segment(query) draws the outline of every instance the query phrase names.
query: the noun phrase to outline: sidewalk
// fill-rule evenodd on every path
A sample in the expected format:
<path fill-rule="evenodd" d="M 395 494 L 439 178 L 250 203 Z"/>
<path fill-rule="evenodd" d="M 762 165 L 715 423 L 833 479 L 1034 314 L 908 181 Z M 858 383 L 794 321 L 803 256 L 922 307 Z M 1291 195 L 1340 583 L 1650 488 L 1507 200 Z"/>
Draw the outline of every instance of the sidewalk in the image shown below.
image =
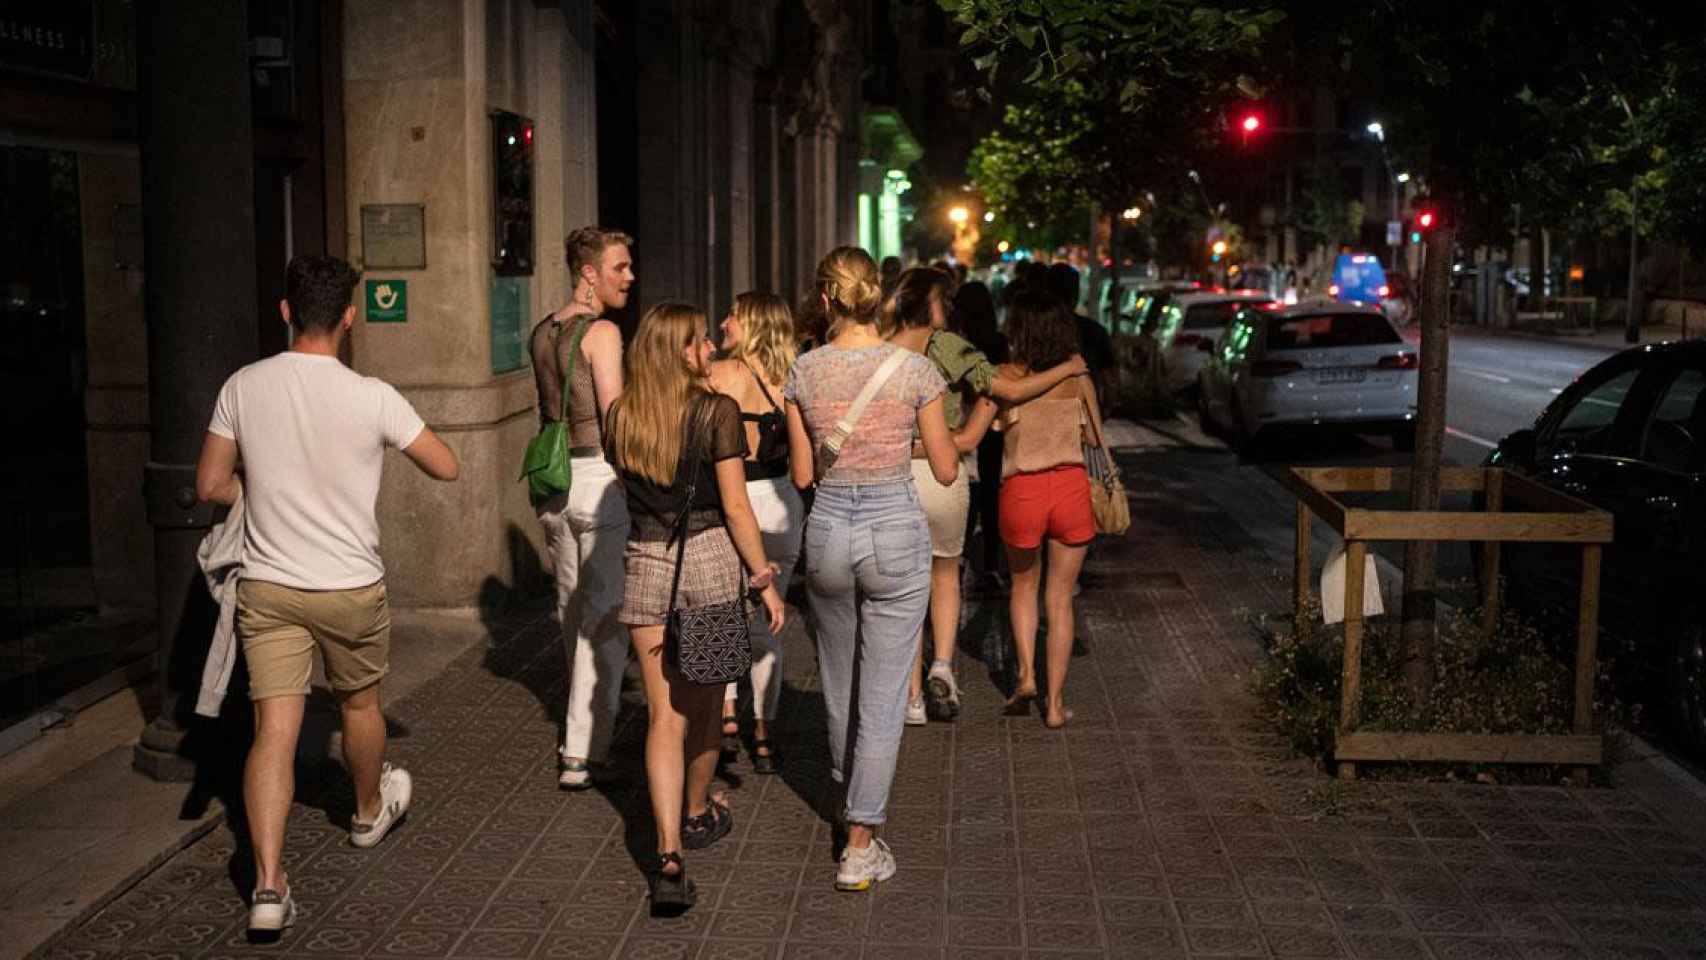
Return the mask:
<path fill-rule="evenodd" d="M 1162 957 L 1211 956 L 1416 958 L 1689 957 L 1706 955 L 1706 825 L 1700 800 L 1645 761 L 1624 764 L 1612 790 L 1333 781 L 1283 754 L 1251 716 L 1242 676 L 1260 657 L 1245 613 L 1288 608 L 1287 555 L 1275 551 L 1292 519 L 1258 469 L 1191 437 L 1137 427 L 1122 435 L 1134 526 L 1124 541 L 1099 545 L 1086 568 L 1079 614 L 1092 654 L 1073 660 L 1067 691 L 1078 717 L 1065 732 L 998 715 L 1000 696 L 980 659 L 1000 663 L 1006 639 L 1000 610 L 970 604 L 959 665 L 966 705 L 958 723 L 906 730 L 886 835 L 900 872 L 870 896 L 833 892 L 823 711 L 812 651 L 797 618 L 786 633 L 779 778 L 754 777 L 744 759 L 728 770 L 737 825 L 721 844 L 688 857 L 701 905 L 679 920 L 650 919 L 635 857 L 652 849 L 643 781 L 643 704 L 630 689 L 615 749 L 619 778 L 578 796 L 554 789 L 553 747 L 561 717 L 564 662 L 555 627 L 543 614 L 494 633 L 389 711 L 397 731 L 391 756 L 416 775 L 416 808 L 402 830 L 374 852 L 348 848 L 341 825 L 351 802 L 339 776 L 303 778 L 286 850 L 303 916 L 281 945 L 255 949 L 242 942 L 244 910 L 227 872 L 235 846 L 223 827 L 192 844 L 55 944 L 47 957 L 382 956 L 443 957 Z"/>
<path fill-rule="evenodd" d="M 20 957 L 161 867 L 187 846 L 221 827 L 225 811 L 218 798 L 185 783 L 157 783 L 131 769 L 132 747 L 152 711 L 152 688 L 126 689 L 79 713 L 71 724 L 46 732 L 42 738 L 0 760 L 0 913 L 0 958 Z M 401 698 L 441 671 L 448 662 L 485 638 L 487 629 L 473 618 L 401 611 L 394 616 L 399 640 L 387 684 Z M 324 763 L 332 720 L 323 709 L 305 728 L 301 752 L 306 763 Z"/>

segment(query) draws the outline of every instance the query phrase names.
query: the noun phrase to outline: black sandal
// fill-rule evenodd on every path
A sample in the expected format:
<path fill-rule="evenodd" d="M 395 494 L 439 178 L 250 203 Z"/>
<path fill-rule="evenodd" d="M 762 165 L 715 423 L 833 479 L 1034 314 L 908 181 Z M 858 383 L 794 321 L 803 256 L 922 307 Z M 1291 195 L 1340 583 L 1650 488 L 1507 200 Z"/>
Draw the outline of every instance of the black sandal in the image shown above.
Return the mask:
<path fill-rule="evenodd" d="M 686 876 L 684 864 L 678 852 L 659 854 L 653 875 L 651 897 L 652 902 L 651 911 L 653 916 L 664 917 L 680 916 L 696 904 L 696 885 Z M 677 867 L 676 872 L 667 874 L 663 868 L 672 863 Z"/>
<path fill-rule="evenodd" d="M 684 818 L 682 829 L 682 844 L 686 849 L 698 850 L 707 848 L 728 834 L 732 828 L 733 822 L 732 813 L 726 805 L 718 800 L 713 799 L 708 802 L 706 811 L 699 816 Z"/>
<path fill-rule="evenodd" d="M 732 758 L 738 754 L 740 747 L 740 732 L 738 719 L 733 716 L 725 716 L 722 720 L 722 731 L 721 752 L 725 758 Z"/>
<path fill-rule="evenodd" d="M 771 742 L 767 739 L 759 739 L 754 742 L 751 755 L 754 774 L 773 775 L 777 773 L 777 759 Z"/>

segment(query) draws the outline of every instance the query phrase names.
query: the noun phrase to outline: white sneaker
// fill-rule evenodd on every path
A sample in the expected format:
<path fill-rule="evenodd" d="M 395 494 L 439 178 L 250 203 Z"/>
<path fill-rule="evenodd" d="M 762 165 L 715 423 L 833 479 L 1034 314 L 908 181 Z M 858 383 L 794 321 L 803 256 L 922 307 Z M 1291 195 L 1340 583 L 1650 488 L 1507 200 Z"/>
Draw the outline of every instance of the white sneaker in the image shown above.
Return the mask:
<path fill-rule="evenodd" d="M 869 846 L 861 850 L 850 847 L 844 849 L 840 859 L 835 884 L 837 890 L 848 892 L 868 891 L 876 882 L 885 881 L 893 877 L 897 869 L 895 860 L 887 844 L 883 840 L 874 838 Z"/>
<path fill-rule="evenodd" d="M 926 685 L 933 706 L 936 719 L 946 721 L 954 720 L 960 710 L 960 704 L 957 683 L 950 665 L 943 663 L 933 663 L 929 669 Z"/>
<path fill-rule="evenodd" d="M 386 763 L 382 768 L 380 779 L 381 809 L 374 821 L 365 825 L 352 817 L 350 843 L 358 848 L 370 848 L 376 846 L 407 814 L 412 798 L 412 778 L 405 769 Z"/>
<path fill-rule="evenodd" d="M 906 726 L 924 726 L 927 722 L 927 715 L 925 700 L 921 697 L 909 699 L 906 705 L 905 718 L 904 722 Z"/>
<path fill-rule="evenodd" d="M 297 906 L 288 888 L 282 895 L 276 890 L 256 890 L 252 899 L 247 928 L 247 937 L 250 942 L 269 943 L 279 940 L 284 929 L 294 924 L 297 914 Z"/>

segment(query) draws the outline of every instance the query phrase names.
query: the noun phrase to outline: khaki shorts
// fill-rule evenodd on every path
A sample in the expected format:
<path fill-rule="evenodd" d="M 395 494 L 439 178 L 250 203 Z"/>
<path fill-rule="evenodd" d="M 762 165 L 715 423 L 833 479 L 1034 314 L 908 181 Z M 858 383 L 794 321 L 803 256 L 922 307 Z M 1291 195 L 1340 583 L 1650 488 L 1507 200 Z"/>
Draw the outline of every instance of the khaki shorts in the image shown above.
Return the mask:
<path fill-rule="evenodd" d="M 238 584 L 236 626 L 248 667 L 251 700 L 309 693 L 314 648 L 320 648 L 327 680 L 336 692 L 347 693 L 362 690 L 379 681 L 387 672 L 391 623 L 384 580 L 356 589 L 324 591 L 301 590 L 263 581 L 245 580 Z"/>
<path fill-rule="evenodd" d="M 944 486 L 937 482 L 926 459 L 912 459 L 912 472 L 915 486 L 929 526 L 932 552 L 934 558 L 959 558 L 964 550 L 966 521 L 970 502 L 968 473 L 963 459 L 954 483 Z"/>

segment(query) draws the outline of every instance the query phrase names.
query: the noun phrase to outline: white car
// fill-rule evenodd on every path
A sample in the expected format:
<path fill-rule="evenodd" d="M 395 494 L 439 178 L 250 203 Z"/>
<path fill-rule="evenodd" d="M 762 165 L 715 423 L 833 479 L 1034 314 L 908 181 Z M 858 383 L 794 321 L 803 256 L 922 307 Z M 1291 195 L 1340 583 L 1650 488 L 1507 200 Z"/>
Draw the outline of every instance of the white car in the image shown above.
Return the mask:
<path fill-rule="evenodd" d="M 1271 303 L 1274 299 L 1264 291 L 1252 290 L 1174 293 L 1160 306 L 1156 336 L 1162 348 L 1169 390 L 1176 393 L 1188 390 L 1198 382 L 1198 375 L 1210 358 L 1216 337 L 1227 327 L 1236 311 L 1243 307 Z"/>
<path fill-rule="evenodd" d="M 1263 431 L 1282 426 L 1337 426 L 1359 433 L 1388 433 L 1398 451 L 1414 449 L 1419 358 L 1377 306 L 1349 302 L 1241 307 L 1214 343 L 1207 363 L 1198 374 L 1198 404 L 1204 425 L 1224 425 L 1239 442 L 1251 440 Z"/>

